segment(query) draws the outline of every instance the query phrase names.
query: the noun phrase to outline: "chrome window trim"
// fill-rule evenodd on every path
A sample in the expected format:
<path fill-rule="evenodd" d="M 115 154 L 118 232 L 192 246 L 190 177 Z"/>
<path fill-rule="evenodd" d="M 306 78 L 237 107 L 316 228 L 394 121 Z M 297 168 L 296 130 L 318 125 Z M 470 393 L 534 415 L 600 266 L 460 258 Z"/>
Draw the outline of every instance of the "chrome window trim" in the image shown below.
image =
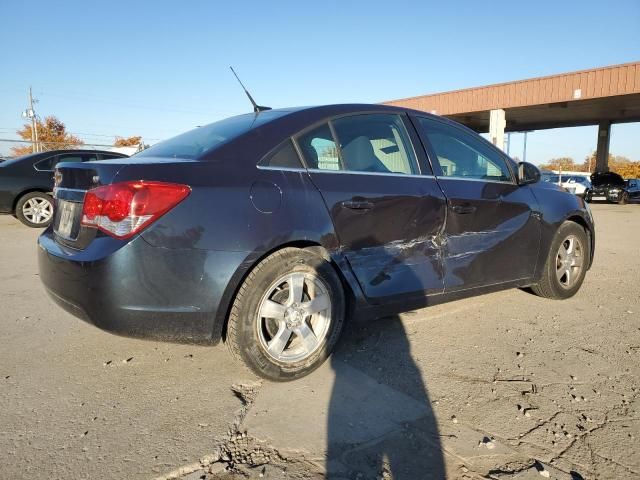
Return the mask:
<path fill-rule="evenodd" d="M 495 180 L 485 179 L 479 179 L 467 177 L 453 176 L 437 176 L 438 180 L 457 180 L 468 181 L 488 183 L 496 183 L 501 184 L 518 185 L 512 181 Z"/>
<path fill-rule="evenodd" d="M 330 174 L 345 174 L 360 175 L 383 176 L 387 176 L 405 178 L 437 178 L 433 175 L 411 174 L 379 172 L 353 171 L 344 170 L 312 169 L 307 169 L 308 172 Z"/>
<path fill-rule="evenodd" d="M 307 171 L 305 168 L 301 167 L 287 167 L 267 166 L 257 165 L 257 169 L 261 170 L 282 171 L 302 172 L 306 172 Z"/>

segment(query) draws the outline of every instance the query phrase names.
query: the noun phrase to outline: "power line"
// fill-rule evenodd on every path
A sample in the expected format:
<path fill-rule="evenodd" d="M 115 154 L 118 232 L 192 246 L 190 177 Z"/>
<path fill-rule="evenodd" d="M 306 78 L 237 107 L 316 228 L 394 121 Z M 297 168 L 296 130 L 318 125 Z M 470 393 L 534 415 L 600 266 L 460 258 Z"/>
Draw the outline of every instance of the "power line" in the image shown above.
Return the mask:
<path fill-rule="evenodd" d="M 66 132 L 72 135 L 87 136 L 93 137 L 116 138 L 116 137 L 121 138 L 127 138 L 135 135 L 128 135 L 130 136 L 125 135 L 111 134 L 100 134 L 77 132 Z M 16 132 L 19 128 L 10 128 L 0 127 L 0 132 Z M 156 138 L 140 136 L 146 140 L 150 140 L 161 141 L 161 138 Z"/>
<path fill-rule="evenodd" d="M 103 147 L 118 148 L 113 145 L 107 144 L 95 144 L 89 143 L 75 144 L 71 144 L 68 142 L 60 142 L 44 141 L 40 141 L 41 144 L 54 145 L 64 145 L 82 148 L 83 147 L 88 146 Z M 0 142 L 21 143 L 29 143 L 33 145 L 34 141 L 26 140 L 22 140 L 8 139 L 0 138 Z"/>
<path fill-rule="evenodd" d="M 178 113 L 182 113 L 204 115 L 211 115 L 216 112 L 194 110 L 171 106 L 165 107 L 133 103 L 119 100 L 88 96 L 63 94 L 56 93 L 38 92 L 42 96 L 57 97 L 82 102 L 88 101 L 119 106 L 133 109 L 144 110 L 162 111 Z"/>

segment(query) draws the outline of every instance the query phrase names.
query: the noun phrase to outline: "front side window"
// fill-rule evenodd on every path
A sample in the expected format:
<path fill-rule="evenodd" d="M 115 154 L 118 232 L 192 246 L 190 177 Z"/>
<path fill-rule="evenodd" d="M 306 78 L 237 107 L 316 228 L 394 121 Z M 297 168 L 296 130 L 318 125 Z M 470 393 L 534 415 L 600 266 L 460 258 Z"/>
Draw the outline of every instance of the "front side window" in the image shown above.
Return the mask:
<path fill-rule="evenodd" d="M 423 117 L 419 117 L 419 124 L 432 147 L 442 170 L 442 175 L 448 177 L 455 177 L 480 180 L 511 182 L 512 178 L 504 157 L 483 143 L 481 139 L 460 129 Z"/>

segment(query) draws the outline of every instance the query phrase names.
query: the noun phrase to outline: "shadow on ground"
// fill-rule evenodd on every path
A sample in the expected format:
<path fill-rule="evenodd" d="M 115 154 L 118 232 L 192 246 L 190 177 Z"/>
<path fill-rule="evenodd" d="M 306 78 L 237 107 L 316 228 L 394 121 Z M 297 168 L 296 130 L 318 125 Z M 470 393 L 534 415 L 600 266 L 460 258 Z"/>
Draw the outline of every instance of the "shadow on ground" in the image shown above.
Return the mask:
<path fill-rule="evenodd" d="M 328 413 L 326 478 L 336 480 L 344 478 L 382 478 L 391 477 L 395 479 L 444 478 L 444 465 L 438 430 L 428 393 L 420 372 L 411 356 L 410 346 L 405 329 L 399 317 L 394 316 L 379 320 L 373 325 L 351 325 L 344 334 L 345 338 L 331 360 L 331 367 L 335 375 Z"/>

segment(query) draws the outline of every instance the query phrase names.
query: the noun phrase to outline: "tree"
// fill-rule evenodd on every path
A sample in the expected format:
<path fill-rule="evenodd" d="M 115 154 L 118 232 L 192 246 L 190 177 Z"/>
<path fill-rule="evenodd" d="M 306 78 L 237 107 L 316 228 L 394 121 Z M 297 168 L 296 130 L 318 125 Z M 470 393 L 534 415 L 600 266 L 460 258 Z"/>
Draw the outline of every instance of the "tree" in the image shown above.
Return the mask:
<path fill-rule="evenodd" d="M 570 171 L 581 171 L 582 169 L 580 165 L 576 164 L 572 158 L 568 157 L 561 157 L 557 158 L 551 159 L 548 163 L 539 165 L 541 169 L 551 170 Z"/>
<path fill-rule="evenodd" d="M 120 137 L 116 137 L 114 143 L 114 147 L 118 147 L 139 146 L 142 142 L 142 136 L 131 136 L 127 138 Z"/>
<path fill-rule="evenodd" d="M 73 148 L 74 146 L 85 144 L 82 140 L 67 132 L 64 123 L 54 116 L 47 116 L 44 120 L 36 119 L 38 139 L 39 150 L 44 151 Z M 32 140 L 32 125 L 29 122 L 16 132 L 24 140 Z M 13 147 L 12 152 L 16 155 L 23 155 L 33 152 L 31 144 L 26 146 Z"/>
<path fill-rule="evenodd" d="M 632 161 L 628 158 L 623 156 L 609 154 L 608 164 L 609 170 L 617 173 L 626 178 L 640 178 L 640 161 Z M 585 171 L 591 171 L 595 171 L 596 161 L 596 151 L 587 156 L 583 165 Z"/>

